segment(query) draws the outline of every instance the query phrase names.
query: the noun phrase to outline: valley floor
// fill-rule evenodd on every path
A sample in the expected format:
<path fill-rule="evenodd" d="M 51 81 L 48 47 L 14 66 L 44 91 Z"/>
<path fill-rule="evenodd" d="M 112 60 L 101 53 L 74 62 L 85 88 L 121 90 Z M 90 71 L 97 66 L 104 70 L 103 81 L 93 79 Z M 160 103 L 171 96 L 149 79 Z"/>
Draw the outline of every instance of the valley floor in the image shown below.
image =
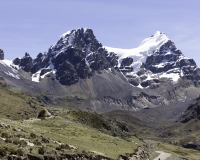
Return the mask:
<path fill-rule="evenodd" d="M 126 159 L 137 155 L 145 157 L 143 160 L 159 158 L 164 159 L 155 151 L 161 151 L 172 155 L 165 160 L 198 160 L 200 156 L 200 152 L 196 150 L 183 148 L 181 143 L 177 143 L 178 141 L 184 143 L 193 140 L 197 140 L 200 138 L 199 133 L 200 124 L 198 119 L 192 119 L 187 124 L 183 124 L 177 121 L 165 121 L 168 117 L 162 120 L 162 116 L 159 117 L 159 121 L 156 122 L 157 115 L 166 114 L 159 109 L 151 110 L 144 110 L 149 114 L 143 114 L 140 116 L 135 116 L 137 113 L 122 111 L 115 111 L 104 113 L 88 111 L 73 110 L 74 106 L 79 105 L 79 101 L 70 99 L 64 103 L 58 103 L 61 105 L 48 105 L 44 103 L 36 98 L 24 93 L 17 92 L 13 92 L 2 87 L 0 87 L 1 94 L 0 99 L 0 104 L 1 108 L 0 115 L 0 157 L 7 157 L 12 155 L 20 156 L 39 157 L 43 156 L 52 157 L 62 157 L 62 156 L 74 158 L 78 156 L 84 156 L 87 160 L 91 157 L 100 157 L 106 159 L 117 159 L 121 154 L 121 159 Z M 40 110 L 46 108 L 52 113 L 51 118 L 41 119 L 36 118 Z M 170 111 L 172 107 L 165 107 L 165 111 Z M 146 117 L 146 121 L 144 121 L 145 115 Z"/>

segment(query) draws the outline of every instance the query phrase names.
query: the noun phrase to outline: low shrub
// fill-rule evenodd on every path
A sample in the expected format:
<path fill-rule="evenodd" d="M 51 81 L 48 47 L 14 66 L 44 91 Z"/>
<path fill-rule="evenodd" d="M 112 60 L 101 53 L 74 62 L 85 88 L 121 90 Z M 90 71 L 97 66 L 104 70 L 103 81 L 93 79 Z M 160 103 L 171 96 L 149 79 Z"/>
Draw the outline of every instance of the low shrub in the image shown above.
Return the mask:
<path fill-rule="evenodd" d="M 42 143 L 37 139 L 33 141 L 34 145 L 41 145 Z"/>
<path fill-rule="evenodd" d="M 24 155 L 24 150 L 20 149 L 17 149 L 16 152 L 17 155 L 22 156 Z"/>
<path fill-rule="evenodd" d="M 42 142 L 47 143 L 49 143 L 51 141 L 47 138 L 43 137 L 42 140 Z"/>
<path fill-rule="evenodd" d="M 46 152 L 46 148 L 42 147 L 38 149 L 38 154 L 42 154 L 42 155 Z"/>
<path fill-rule="evenodd" d="M 7 154 L 7 150 L 4 148 L 0 146 L 0 156 L 6 156 Z"/>
<path fill-rule="evenodd" d="M 2 132 L 1 135 L 3 138 L 9 138 L 9 134 L 5 132 Z"/>
<path fill-rule="evenodd" d="M 12 143 L 12 140 L 10 138 L 6 138 L 5 142 L 8 143 Z"/>
<path fill-rule="evenodd" d="M 37 136 L 35 133 L 30 133 L 30 138 L 35 139 Z"/>
<path fill-rule="evenodd" d="M 13 144 L 23 146 L 21 147 L 25 147 L 27 144 L 28 143 L 24 140 L 15 139 L 13 142 Z"/>

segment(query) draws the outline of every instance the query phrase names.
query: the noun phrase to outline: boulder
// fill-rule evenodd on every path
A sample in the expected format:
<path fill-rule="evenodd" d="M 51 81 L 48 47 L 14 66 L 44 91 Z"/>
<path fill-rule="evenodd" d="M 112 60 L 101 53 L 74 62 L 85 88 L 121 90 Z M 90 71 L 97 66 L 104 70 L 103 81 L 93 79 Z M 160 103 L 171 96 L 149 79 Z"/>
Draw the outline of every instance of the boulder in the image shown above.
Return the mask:
<path fill-rule="evenodd" d="M 43 111 L 42 109 L 38 115 L 38 118 L 43 118 L 50 117 L 51 116 L 51 112 L 50 114 L 49 111 L 47 109 L 43 109 Z"/>

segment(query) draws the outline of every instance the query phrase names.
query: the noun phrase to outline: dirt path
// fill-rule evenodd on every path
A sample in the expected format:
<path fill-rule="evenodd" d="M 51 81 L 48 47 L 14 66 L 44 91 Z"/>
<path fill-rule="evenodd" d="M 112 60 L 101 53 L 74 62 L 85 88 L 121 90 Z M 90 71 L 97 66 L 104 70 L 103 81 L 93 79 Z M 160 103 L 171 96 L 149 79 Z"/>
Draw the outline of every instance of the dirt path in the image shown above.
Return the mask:
<path fill-rule="evenodd" d="M 154 158 L 154 160 L 165 160 L 172 155 L 170 153 L 166 153 L 162 151 L 155 151 L 160 154 L 158 157 Z"/>

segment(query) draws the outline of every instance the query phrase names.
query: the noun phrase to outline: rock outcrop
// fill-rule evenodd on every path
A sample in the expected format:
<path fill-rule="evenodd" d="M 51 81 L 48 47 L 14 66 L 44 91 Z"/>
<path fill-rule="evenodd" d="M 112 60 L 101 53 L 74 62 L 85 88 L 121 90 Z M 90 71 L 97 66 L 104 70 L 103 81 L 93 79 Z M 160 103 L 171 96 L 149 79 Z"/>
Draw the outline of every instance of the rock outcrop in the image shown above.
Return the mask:
<path fill-rule="evenodd" d="M 4 53 L 2 49 L 0 49 L 0 60 L 4 60 Z"/>
<path fill-rule="evenodd" d="M 196 103 L 193 104 L 189 106 L 182 116 L 180 118 L 182 123 L 186 123 L 190 121 L 191 120 L 196 119 L 200 120 L 200 99 L 198 98 Z"/>
<path fill-rule="evenodd" d="M 29 72 L 30 72 L 33 65 L 32 59 L 30 55 L 27 53 L 25 53 L 25 56 L 20 60 L 20 64 L 19 63 L 20 69 L 21 67 L 24 71 Z M 16 65 L 19 61 L 18 59 L 17 59 L 15 59 Z"/>
<path fill-rule="evenodd" d="M 145 148 L 139 147 L 138 148 L 135 153 L 129 154 L 125 155 L 127 156 L 121 155 L 120 155 L 118 159 L 121 160 L 149 160 L 149 156 L 150 157 L 148 152 L 143 149 Z"/>
<path fill-rule="evenodd" d="M 184 144 L 183 145 L 184 148 L 188 148 L 193 149 L 200 150 L 200 143 L 189 142 Z"/>

